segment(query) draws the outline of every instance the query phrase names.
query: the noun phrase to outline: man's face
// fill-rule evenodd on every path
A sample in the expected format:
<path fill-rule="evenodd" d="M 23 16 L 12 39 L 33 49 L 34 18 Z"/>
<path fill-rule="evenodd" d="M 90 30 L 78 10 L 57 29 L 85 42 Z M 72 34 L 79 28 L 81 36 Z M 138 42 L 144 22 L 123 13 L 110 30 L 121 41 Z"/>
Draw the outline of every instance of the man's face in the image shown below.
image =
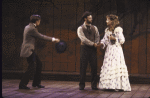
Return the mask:
<path fill-rule="evenodd" d="M 40 25 L 40 21 L 42 20 L 38 20 L 37 22 L 36 20 L 36 25 L 39 26 Z"/>
<path fill-rule="evenodd" d="M 84 19 L 86 20 L 88 24 L 91 24 L 92 22 L 92 15 L 88 15 L 90 16 L 87 16 L 87 18 Z"/>

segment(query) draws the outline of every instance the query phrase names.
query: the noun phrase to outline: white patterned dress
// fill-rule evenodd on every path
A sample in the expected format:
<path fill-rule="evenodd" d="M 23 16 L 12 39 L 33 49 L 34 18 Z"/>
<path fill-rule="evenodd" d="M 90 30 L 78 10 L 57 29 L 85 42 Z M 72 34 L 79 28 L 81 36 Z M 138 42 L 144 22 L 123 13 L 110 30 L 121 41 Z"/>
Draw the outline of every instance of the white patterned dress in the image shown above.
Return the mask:
<path fill-rule="evenodd" d="M 105 46 L 103 48 L 107 46 L 105 53 L 103 64 L 103 67 L 102 65 L 100 75 L 99 88 L 102 89 L 121 89 L 125 91 L 131 91 L 131 87 L 129 81 L 127 67 L 125 63 L 125 61 L 123 51 L 121 45 L 122 44 L 126 41 L 125 40 L 123 33 L 123 29 L 120 27 L 116 27 L 114 31 L 114 32 L 116 36 L 116 40 L 115 44 L 112 45 L 110 41 L 107 37 L 108 36 L 113 33 L 109 31 L 107 27 L 105 30 L 105 34 L 102 40 L 101 39 L 101 43 Z"/>

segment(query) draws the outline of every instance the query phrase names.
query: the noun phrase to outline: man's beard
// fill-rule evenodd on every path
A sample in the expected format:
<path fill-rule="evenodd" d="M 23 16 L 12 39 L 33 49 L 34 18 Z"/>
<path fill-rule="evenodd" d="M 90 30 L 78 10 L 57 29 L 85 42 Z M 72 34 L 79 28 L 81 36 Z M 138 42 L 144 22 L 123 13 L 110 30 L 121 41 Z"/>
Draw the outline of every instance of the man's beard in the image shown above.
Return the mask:
<path fill-rule="evenodd" d="M 87 19 L 87 23 L 90 24 L 92 23 L 92 21 L 88 21 Z"/>

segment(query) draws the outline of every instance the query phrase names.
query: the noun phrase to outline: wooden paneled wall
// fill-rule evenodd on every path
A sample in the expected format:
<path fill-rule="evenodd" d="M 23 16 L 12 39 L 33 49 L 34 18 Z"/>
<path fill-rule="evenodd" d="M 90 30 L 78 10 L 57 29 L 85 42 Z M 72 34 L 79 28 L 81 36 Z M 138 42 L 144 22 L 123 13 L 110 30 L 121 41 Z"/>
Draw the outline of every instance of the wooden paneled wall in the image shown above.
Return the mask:
<path fill-rule="evenodd" d="M 117 0 L 38 0 L 40 1 L 32 0 L 6 0 L 2 2 L 2 70 L 26 70 L 27 66 L 28 66 L 27 62 L 25 58 L 20 58 L 19 55 L 20 51 L 20 47 L 22 43 L 23 33 L 24 28 L 29 22 L 29 17 L 33 14 L 37 14 L 41 15 L 42 20 L 40 25 L 38 28 L 39 32 L 46 35 L 56 37 L 67 42 L 68 47 L 65 53 L 59 54 L 55 51 L 55 43 L 50 42 L 38 39 L 36 45 L 36 52 L 40 58 L 43 63 L 43 71 L 58 72 L 79 72 L 80 68 L 80 41 L 77 35 L 76 28 L 82 24 L 81 18 L 82 14 L 86 11 L 91 11 L 93 14 L 93 24 L 97 26 L 100 34 L 101 40 L 104 35 L 104 31 L 106 27 L 106 15 L 110 14 L 114 14 L 119 15 L 120 23 L 123 28 L 126 41 L 123 46 L 124 55 L 128 70 L 130 74 L 150 74 L 150 0 L 121 0 L 123 1 Z M 98 62 L 98 72 L 100 72 L 104 57 L 105 50 L 98 48 L 97 52 Z M 90 66 L 88 66 L 87 71 L 90 72 Z"/>

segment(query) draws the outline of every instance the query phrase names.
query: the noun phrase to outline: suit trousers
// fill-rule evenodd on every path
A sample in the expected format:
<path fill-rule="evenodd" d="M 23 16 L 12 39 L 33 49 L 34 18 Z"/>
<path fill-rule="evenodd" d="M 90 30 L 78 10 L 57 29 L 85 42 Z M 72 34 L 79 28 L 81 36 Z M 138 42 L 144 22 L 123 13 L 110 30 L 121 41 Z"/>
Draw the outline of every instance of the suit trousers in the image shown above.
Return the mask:
<path fill-rule="evenodd" d="M 42 67 L 42 63 L 39 58 L 34 51 L 28 58 L 27 56 L 27 61 L 29 65 L 27 70 L 24 74 L 19 85 L 21 86 L 25 85 L 23 86 L 26 86 L 31 78 L 33 78 L 33 82 L 32 85 L 39 85 L 41 82 L 41 75 Z"/>
<path fill-rule="evenodd" d="M 80 81 L 79 86 L 84 88 L 85 87 L 85 83 L 86 71 L 88 63 L 90 64 L 91 68 L 91 77 L 92 75 L 91 84 L 92 89 L 93 87 L 97 87 L 97 47 L 96 49 L 93 45 L 93 47 L 84 45 L 81 45 L 80 50 Z"/>

